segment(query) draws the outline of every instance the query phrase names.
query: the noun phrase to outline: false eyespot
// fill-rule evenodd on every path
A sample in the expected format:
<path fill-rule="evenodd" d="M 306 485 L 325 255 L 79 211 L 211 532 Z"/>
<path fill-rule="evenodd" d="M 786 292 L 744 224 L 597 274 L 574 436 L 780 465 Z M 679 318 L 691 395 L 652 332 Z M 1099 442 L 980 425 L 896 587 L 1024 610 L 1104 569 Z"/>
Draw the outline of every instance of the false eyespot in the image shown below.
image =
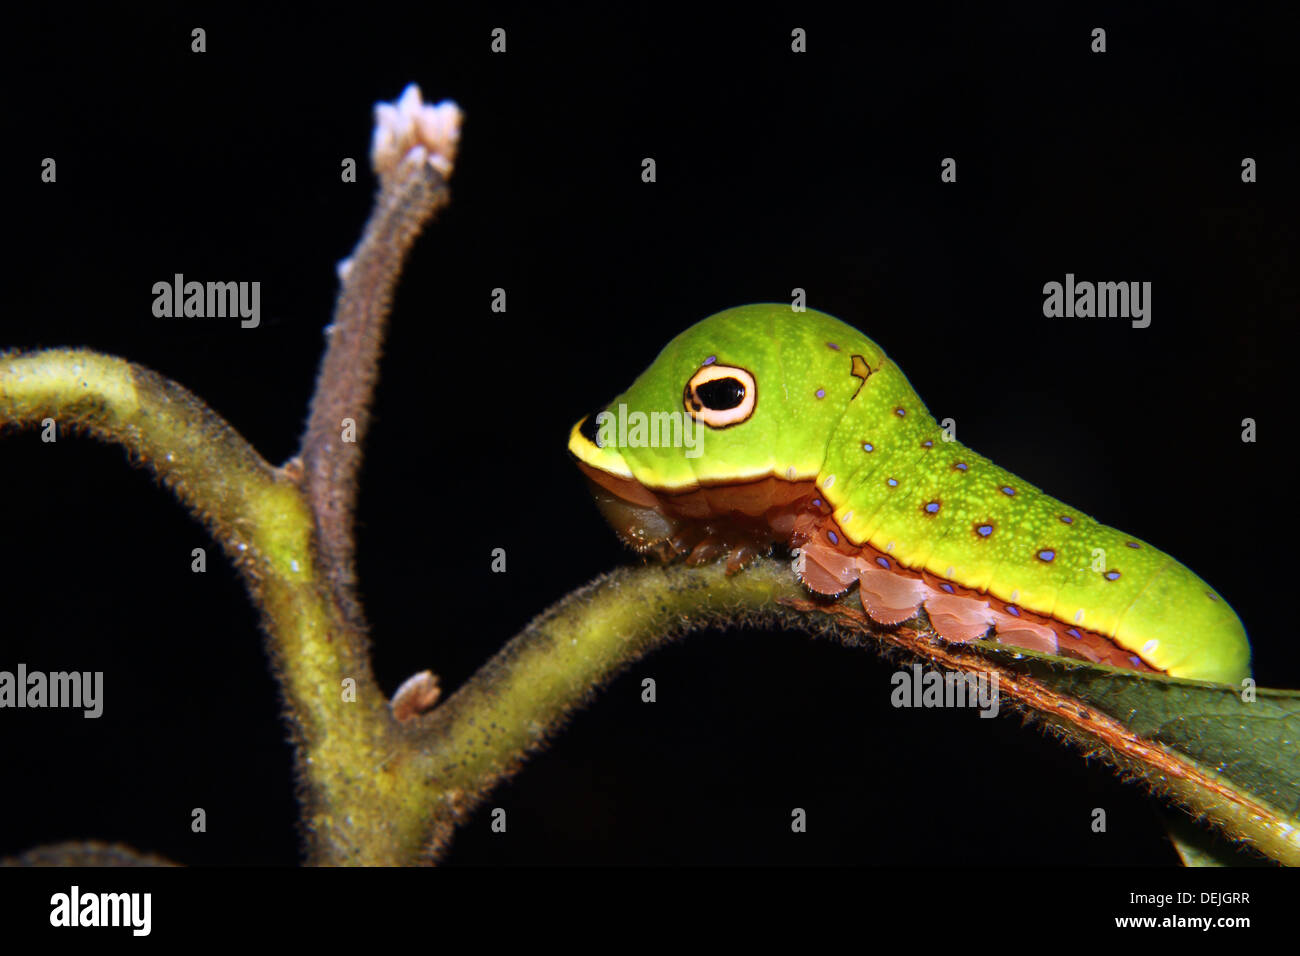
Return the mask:
<path fill-rule="evenodd" d="M 745 368 L 710 362 L 701 366 L 686 383 L 683 393 L 683 404 L 691 417 L 714 429 L 727 428 L 745 421 L 753 415 L 757 404 L 757 386 L 753 375 Z"/>

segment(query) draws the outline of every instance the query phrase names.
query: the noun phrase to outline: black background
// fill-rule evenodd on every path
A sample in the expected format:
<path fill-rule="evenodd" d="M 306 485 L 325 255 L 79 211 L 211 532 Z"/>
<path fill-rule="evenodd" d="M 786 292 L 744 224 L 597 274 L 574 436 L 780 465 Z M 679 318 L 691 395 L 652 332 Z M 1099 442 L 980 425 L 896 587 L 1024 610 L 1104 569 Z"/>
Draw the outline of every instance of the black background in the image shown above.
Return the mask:
<path fill-rule="evenodd" d="M 193 389 L 276 463 L 295 451 L 336 290 L 334 266 L 355 245 L 374 190 L 367 164 L 371 105 L 418 81 L 429 99 L 456 98 L 467 114 L 451 206 L 417 244 L 398 293 L 362 482 L 359 568 L 384 690 L 430 666 L 451 691 L 538 612 L 604 570 L 633 560 L 602 522 L 564 448 L 570 423 L 629 384 L 672 335 L 715 310 L 807 290 L 810 304 L 860 327 L 896 359 L 936 416 L 956 418 L 960 440 L 1058 497 L 1173 554 L 1216 586 L 1245 620 L 1262 685 L 1297 686 L 1293 628 L 1274 603 L 1287 593 L 1296 252 L 1294 59 L 1287 30 L 1227 8 L 1215 11 L 923 12 L 909 20 L 789 12 L 713 18 L 689 7 L 597 14 L 358 7 L 238 16 L 217 5 L 188 11 L 27 14 L 7 26 L 5 194 L 10 247 L 0 347 L 84 346 L 134 359 Z M 508 810 L 509 833 L 492 835 L 486 807 L 457 836 L 448 863 L 1176 863 L 1149 797 L 1011 717 L 890 708 L 891 661 L 796 634 L 737 633 L 696 635 L 634 666 L 487 803 Z M 61 839 L 116 839 L 185 863 L 297 863 L 291 757 L 253 611 L 234 573 L 198 524 L 117 448 L 69 437 L 49 446 L 30 430 L 0 439 L 0 668 L 105 670 L 106 713 L 1 712 L 0 856 Z M 1082 279 L 1152 281 L 1153 324 L 1043 318 L 1041 286 L 1070 272 Z M 153 318 L 151 285 L 173 276 L 262 282 L 262 324 Z M 190 573 L 190 549 L 208 547 L 208 573 Z M 789 832 L 793 806 L 809 811 L 809 833 Z M 358 159 L 360 182 L 340 183 L 342 158 Z M 790 53 L 792 27 L 808 30 L 808 54 Z M 508 574 L 489 573 L 492 548 L 507 549 Z M 57 158 L 58 184 L 39 182 L 43 157 Z M 1258 160 L 1259 183 L 1240 182 L 1242 157 Z M 958 159 L 958 183 L 939 182 L 944 156 Z M 1108 52 L 1089 52 L 1092 27 L 1107 28 Z M 191 808 L 207 809 L 208 833 L 190 833 Z M 492 288 L 508 290 L 508 314 L 489 311 Z M 494 26 L 507 29 L 508 53 L 488 51 Z M 639 703 L 645 676 L 658 681 L 658 704 Z M 206 28 L 208 53 L 190 53 L 192 27 Z M 1092 808 L 1107 809 L 1108 833 L 1090 832 Z M 1257 419 L 1259 442 L 1240 441 L 1244 417 Z M 645 156 L 657 159 L 658 183 L 640 181 Z"/>

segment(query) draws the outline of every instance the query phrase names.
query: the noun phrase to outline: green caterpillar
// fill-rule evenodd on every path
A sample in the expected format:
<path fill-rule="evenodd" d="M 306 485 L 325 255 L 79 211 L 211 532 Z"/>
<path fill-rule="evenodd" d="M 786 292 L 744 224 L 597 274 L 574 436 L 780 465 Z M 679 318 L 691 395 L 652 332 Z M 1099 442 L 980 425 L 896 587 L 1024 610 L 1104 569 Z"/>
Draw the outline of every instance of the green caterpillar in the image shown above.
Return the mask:
<path fill-rule="evenodd" d="M 629 389 L 598 414 L 585 417 L 571 429 L 569 446 L 609 522 L 636 550 L 697 563 L 727 555 L 731 571 L 778 543 L 793 550 L 795 573 L 812 592 L 838 596 L 858 584 L 864 610 L 877 623 L 895 624 L 924 609 L 941 638 L 960 642 L 992 637 L 1003 643 L 1092 662 L 1211 681 L 1237 682 L 1250 675 L 1250 649 L 1243 626 L 1232 608 L 1195 573 L 1152 546 L 1094 521 L 945 436 L 903 374 L 868 337 L 829 315 L 773 303 L 729 309 L 700 322 L 676 337 Z"/>

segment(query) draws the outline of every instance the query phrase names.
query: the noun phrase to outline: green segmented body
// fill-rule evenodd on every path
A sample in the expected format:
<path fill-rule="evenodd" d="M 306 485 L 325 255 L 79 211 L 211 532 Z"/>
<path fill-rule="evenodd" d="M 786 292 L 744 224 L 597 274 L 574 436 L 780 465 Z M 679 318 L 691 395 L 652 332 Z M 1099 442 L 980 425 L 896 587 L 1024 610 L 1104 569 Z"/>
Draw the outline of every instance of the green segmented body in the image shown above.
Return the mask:
<path fill-rule="evenodd" d="M 1147 543 L 1101 524 L 953 441 L 948 441 L 901 371 L 870 338 L 831 316 L 813 311 L 793 312 L 788 305 L 752 305 L 718 313 L 682 333 L 611 407 L 681 413 L 684 385 L 712 366 L 746 369 L 753 377 L 753 409 L 742 422 L 704 429 L 696 458 L 680 446 L 600 447 L 571 438 L 570 448 L 590 466 L 669 494 L 769 477 L 816 483 L 848 541 L 887 553 L 903 567 L 924 572 L 1071 626 L 1104 635 L 1154 668 L 1176 676 L 1233 682 L 1249 675 L 1249 647 L 1241 622 L 1228 604 L 1191 570 Z"/>

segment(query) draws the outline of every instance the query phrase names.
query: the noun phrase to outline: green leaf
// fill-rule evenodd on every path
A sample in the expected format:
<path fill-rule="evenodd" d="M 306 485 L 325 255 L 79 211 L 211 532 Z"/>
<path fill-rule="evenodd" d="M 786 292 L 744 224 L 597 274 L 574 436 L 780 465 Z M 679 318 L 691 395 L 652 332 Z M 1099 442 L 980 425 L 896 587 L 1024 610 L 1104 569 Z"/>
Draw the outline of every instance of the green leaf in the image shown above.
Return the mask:
<path fill-rule="evenodd" d="M 998 662 L 999 670 L 1046 689 L 1051 708 L 1027 701 L 1055 730 L 1091 751 L 1101 751 L 1122 769 L 1237 839 L 1291 866 L 1300 863 L 1300 691 L 1234 687 L 1086 665 L 982 643 L 978 653 Z"/>

